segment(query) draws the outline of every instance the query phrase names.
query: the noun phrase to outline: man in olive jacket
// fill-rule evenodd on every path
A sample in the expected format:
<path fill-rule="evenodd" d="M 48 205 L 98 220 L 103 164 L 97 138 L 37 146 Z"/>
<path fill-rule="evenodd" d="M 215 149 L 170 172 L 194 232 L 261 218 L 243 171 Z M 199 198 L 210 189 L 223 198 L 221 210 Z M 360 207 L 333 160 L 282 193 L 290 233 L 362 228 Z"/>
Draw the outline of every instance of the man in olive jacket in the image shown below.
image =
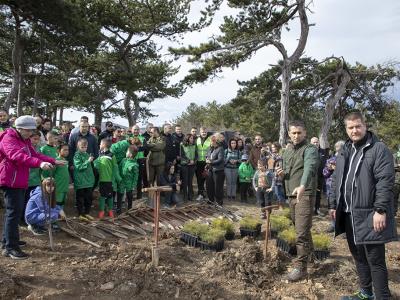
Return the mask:
<path fill-rule="evenodd" d="M 283 169 L 278 169 L 277 172 L 285 181 L 286 194 L 289 199 L 292 220 L 295 224 L 296 236 L 297 257 L 295 261 L 293 270 L 286 276 L 289 281 L 296 281 L 304 278 L 307 274 L 307 263 L 313 251 L 313 246 L 311 234 L 312 220 L 316 187 L 317 173 L 319 161 L 319 157 L 317 148 L 307 142 L 305 124 L 301 121 L 294 121 L 289 123 L 289 136 L 293 144 L 293 148 L 287 148 L 283 155 Z"/>
<path fill-rule="evenodd" d="M 341 297 L 343 299 L 390 299 L 390 294 L 388 283 L 388 273 L 385 260 L 385 243 L 397 240 L 396 224 L 394 216 L 394 210 L 393 189 L 395 176 L 393 158 L 389 150 L 384 143 L 380 142 L 372 132 L 367 131 L 366 123 L 362 113 L 355 112 L 345 116 L 345 125 L 349 139 L 346 143 L 337 157 L 336 168 L 332 176 L 332 188 L 329 200 L 330 215 L 336 220 L 335 227 L 335 234 L 338 235 L 345 232 L 350 251 L 354 259 L 359 279 L 360 290 L 353 295 Z"/>
<path fill-rule="evenodd" d="M 149 150 L 148 158 L 149 170 L 149 176 L 148 181 L 151 186 L 153 186 L 155 181 L 156 181 L 163 171 L 165 166 L 165 150 L 166 144 L 164 138 L 160 136 L 160 132 L 158 127 L 151 127 L 151 136 L 147 143 L 147 147 Z"/>

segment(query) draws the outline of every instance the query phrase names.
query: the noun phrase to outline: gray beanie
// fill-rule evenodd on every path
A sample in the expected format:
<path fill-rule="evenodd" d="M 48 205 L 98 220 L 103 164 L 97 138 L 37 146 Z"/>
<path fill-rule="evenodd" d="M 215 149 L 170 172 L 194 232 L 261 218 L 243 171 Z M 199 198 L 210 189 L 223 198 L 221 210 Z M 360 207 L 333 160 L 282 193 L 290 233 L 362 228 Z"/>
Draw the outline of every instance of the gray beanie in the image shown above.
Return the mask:
<path fill-rule="evenodd" d="M 26 115 L 25 116 L 21 116 L 16 119 L 14 124 L 16 128 L 27 129 L 31 129 L 33 130 L 37 128 L 36 124 L 36 120 L 32 116 Z"/>

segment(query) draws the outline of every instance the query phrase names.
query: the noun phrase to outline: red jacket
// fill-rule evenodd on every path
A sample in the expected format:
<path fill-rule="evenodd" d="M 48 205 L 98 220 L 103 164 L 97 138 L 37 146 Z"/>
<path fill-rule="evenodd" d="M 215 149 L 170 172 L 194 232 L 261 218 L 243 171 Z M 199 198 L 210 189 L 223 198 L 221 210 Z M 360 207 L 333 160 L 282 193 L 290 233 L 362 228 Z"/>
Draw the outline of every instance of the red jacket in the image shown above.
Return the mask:
<path fill-rule="evenodd" d="M 54 164 L 56 160 L 52 158 L 39 153 L 32 147 L 30 139 L 23 140 L 19 133 L 13 128 L 9 128 L 0 135 L 0 186 L 3 187 L 26 189 L 28 187 L 29 173 L 29 168 L 38 168 L 42 162 L 48 162 Z"/>

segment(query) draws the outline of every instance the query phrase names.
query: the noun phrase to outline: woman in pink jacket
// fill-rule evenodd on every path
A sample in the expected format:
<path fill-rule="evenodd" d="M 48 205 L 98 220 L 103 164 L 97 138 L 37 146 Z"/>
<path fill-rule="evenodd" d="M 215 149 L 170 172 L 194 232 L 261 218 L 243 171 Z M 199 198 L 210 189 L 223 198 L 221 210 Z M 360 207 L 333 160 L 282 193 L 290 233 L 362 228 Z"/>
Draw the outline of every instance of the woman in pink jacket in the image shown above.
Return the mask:
<path fill-rule="evenodd" d="M 25 245 L 25 242 L 19 240 L 19 230 L 18 226 L 24 207 L 24 194 L 28 186 L 29 172 L 30 168 L 40 168 L 44 170 L 52 169 L 54 164 L 62 164 L 64 163 L 36 152 L 31 144 L 30 139 L 33 130 L 36 129 L 36 123 L 34 118 L 30 116 L 21 116 L 15 120 L 15 128 L 10 128 L 0 134 L 0 186 L 4 191 L 4 195 L 6 207 L 4 218 L 3 237 L 3 255 L 15 259 L 24 259 L 29 256 L 20 250 L 20 246 Z"/>

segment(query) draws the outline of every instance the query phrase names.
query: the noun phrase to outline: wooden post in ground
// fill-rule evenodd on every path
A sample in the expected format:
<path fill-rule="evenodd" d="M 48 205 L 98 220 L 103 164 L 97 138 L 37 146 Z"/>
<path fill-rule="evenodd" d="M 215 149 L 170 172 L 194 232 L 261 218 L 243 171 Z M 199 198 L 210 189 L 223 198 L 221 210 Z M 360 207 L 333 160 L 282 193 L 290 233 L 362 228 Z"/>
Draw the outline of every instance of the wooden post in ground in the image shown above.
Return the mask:
<path fill-rule="evenodd" d="M 277 209 L 280 207 L 277 205 L 272 205 L 261 208 L 263 209 L 261 210 L 266 212 L 266 218 L 265 222 L 266 226 L 265 231 L 265 235 L 264 252 L 263 250 L 264 258 L 268 257 L 267 256 L 268 250 L 268 244 L 270 233 L 270 215 L 273 209 Z"/>
<path fill-rule="evenodd" d="M 152 262 L 153 266 L 157 267 L 159 263 L 159 223 L 160 202 L 160 198 L 161 192 L 170 192 L 172 191 L 172 187 L 168 186 L 154 186 L 156 187 L 151 187 L 143 189 L 143 192 L 149 192 L 153 197 L 154 220 L 154 243 L 152 247 Z"/>

